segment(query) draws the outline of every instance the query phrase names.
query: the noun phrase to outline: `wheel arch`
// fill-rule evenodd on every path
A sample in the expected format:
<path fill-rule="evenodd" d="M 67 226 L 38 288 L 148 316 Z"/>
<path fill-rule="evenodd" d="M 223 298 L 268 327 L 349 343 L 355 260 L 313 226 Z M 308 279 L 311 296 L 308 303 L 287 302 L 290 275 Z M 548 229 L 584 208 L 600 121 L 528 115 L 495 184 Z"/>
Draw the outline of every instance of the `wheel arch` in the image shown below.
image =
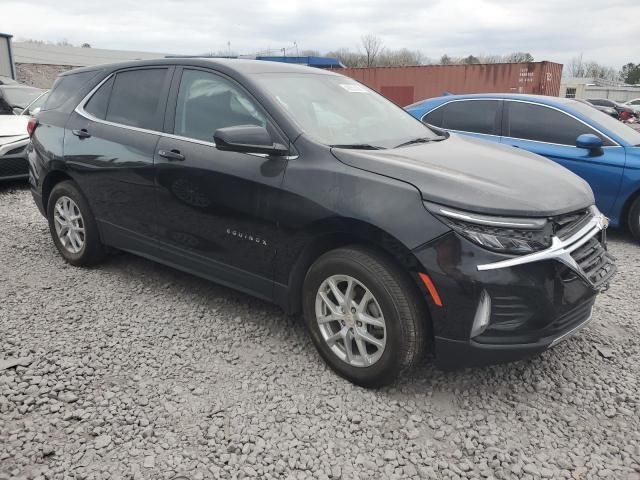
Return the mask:
<path fill-rule="evenodd" d="M 640 198 L 640 186 L 637 186 L 636 190 L 628 196 L 624 203 L 621 211 L 620 220 L 620 224 L 628 229 L 629 216 L 631 208 L 635 201 Z"/>
<path fill-rule="evenodd" d="M 323 232 L 313 235 L 299 254 L 290 270 L 287 290 L 281 295 L 275 294 L 280 297 L 279 302 L 288 314 L 299 314 L 302 309 L 302 291 L 305 276 L 312 264 L 322 255 L 337 248 L 347 246 L 361 246 L 372 250 L 386 257 L 401 268 L 415 288 L 415 293 L 419 299 L 427 316 L 429 336 L 433 332 L 430 324 L 431 320 L 426 288 L 420 283 L 417 273 L 425 270 L 413 253 L 397 239 L 383 230 L 366 222 L 353 219 L 342 220 L 331 228 L 322 228 Z"/>
<path fill-rule="evenodd" d="M 54 187 L 59 183 L 66 180 L 70 180 L 73 181 L 73 178 L 66 172 L 62 170 L 51 170 L 46 176 L 43 181 L 42 186 L 42 198 L 43 208 L 45 212 L 47 212 L 48 204 L 49 197 Z"/>

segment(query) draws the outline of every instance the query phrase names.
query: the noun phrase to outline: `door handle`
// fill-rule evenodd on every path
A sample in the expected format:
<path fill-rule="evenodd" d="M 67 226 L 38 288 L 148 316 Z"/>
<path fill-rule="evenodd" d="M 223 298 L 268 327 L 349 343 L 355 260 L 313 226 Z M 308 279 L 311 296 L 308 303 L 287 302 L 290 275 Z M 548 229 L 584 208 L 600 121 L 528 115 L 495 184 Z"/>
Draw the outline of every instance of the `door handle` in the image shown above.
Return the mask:
<path fill-rule="evenodd" d="M 158 155 L 169 160 L 170 161 L 183 161 L 185 160 L 185 156 L 181 154 L 179 150 L 173 150 L 168 151 L 164 150 L 160 150 L 158 151 Z"/>
<path fill-rule="evenodd" d="M 80 138 L 80 139 L 87 138 L 91 137 L 91 134 L 88 133 L 87 129 L 83 129 L 85 128 L 78 130 L 72 130 L 72 133 L 76 136 Z"/>

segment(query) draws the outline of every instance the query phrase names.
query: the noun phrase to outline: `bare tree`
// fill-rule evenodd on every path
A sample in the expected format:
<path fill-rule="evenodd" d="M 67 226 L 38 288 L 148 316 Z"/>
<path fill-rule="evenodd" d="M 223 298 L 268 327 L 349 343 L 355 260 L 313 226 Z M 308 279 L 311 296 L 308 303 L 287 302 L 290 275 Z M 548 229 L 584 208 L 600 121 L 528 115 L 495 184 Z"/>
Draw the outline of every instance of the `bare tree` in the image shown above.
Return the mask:
<path fill-rule="evenodd" d="M 327 52 L 325 56 L 337 58 L 341 63 L 347 67 L 361 67 L 365 66 L 365 56 L 361 53 L 353 52 L 346 48 L 342 48 L 334 51 Z"/>
<path fill-rule="evenodd" d="M 566 68 L 567 75 L 570 77 L 585 77 L 585 71 L 583 58 L 583 54 L 572 58 Z"/>
<path fill-rule="evenodd" d="M 375 66 L 377 59 L 380 54 L 384 49 L 384 47 L 380 38 L 372 34 L 362 35 L 361 39 L 362 45 L 365 51 L 366 65 L 368 67 Z"/>
<path fill-rule="evenodd" d="M 580 55 L 573 58 L 571 60 L 567 66 L 567 75 L 570 77 L 583 77 L 613 81 L 620 81 L 620 74 L 616 69 L 599 63 L 594 61 L 584 61 L 582 53 Z"/>
<path fill-rule="evenodd" d="M 534 57 L 530 53 L 526 52 L 514 52 L 510 54 L 503 57 L 503 61 L 509 63 L 528 63 L 534 61 Z"/>
<path fill-rule="evenodd" d="M 414 51 L 405 48 L 397 50 L 390 50 L 386 49 L 378 55 L 377 65 L 382 66 L 409 66 L 422 65 L 427 63 L 427 59 L 420 51 L 416 50 Z"/>

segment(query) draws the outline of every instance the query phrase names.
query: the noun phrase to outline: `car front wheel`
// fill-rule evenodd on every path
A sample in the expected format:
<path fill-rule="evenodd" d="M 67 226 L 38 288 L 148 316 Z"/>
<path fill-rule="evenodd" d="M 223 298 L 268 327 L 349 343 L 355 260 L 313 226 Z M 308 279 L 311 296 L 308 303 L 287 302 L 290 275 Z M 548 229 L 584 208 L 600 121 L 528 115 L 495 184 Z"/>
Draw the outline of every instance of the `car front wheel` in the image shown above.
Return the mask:
<path fill-rule="evenodd" d="M 367 248 L 359 247 L 347 247 L 330 251 L 319 258 L 310 268 L 305 278 L 303 298 L 304 317 L 314 343 L 321 356 L 334 371 L 356 384 L 367 387 L 379 387 L 393 382 L 401 371 L 408 369 L 420 359 L 424 350 L 426 320 L 423 306 L 409 277 L 387 257 Z"/>

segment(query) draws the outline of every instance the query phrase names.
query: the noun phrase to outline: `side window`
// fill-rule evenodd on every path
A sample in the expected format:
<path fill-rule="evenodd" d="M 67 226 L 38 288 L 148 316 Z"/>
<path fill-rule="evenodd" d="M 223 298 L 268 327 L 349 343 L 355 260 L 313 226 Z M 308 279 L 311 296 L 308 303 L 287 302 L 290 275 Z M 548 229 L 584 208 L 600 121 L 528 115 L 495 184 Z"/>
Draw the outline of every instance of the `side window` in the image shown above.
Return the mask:
<path fill-rule="evenodd" d="M 98 74 L 98 71 L 89 71 L 87 72 L 83 72 L 60 76 L 55 82 L 41 110 L 50 110 L 55 109 L 61 106 L 92 78 Z"/>
<path fill-rule="evenodd" d="M 486 134 L 499 135 L 499 114 L 501 105 L 501 101 L 495 100 L 468 100 L 466 101 L 453 101 L 428 114 L 424 119 L 425 122 L 441 128 L 475 133 Z"/>
<path fill-rule="evenodd" d="M 575 146 L 577 137 L 582 134 L 594 134 L 602 138 L 604 145 L 614 145 L 608 139 L 603 137 L 590 127 L 562 112 L 543 106 L 519 102 L 509 102 L 509 119 L 505 136 L 520 139 L 532 140 L 565 145 Z"/>
<path fill-rule="evenodd" d="M 164 99 L 161 95 L 165 82 L 168 69 L 164 68 L 133 70 L 117 73 L 113 84 L 105 118 L 108 121 L 130 126 L 153 130 L 161 130 L 164 112 L 160 110 L 164 104 Z"/>
<path fill-rule="evenodd" d="M 212 142 L 214 133 L 217 129 L 231 126 L 246 125 L 266 126 L 266 119 L 254 102 L 243 92 L 231 82 L 215 74 L 203 71 L 184 69 L 182 76 L 177 101 L 175 118 L 174 133 L 181 136 Z"/>
<path fill-rule="evenodd" d="M 635 100 L 629 103 L 632 105 L 640 105 L 640 100 Z"/>
<path fill-rule="evenodd" d="M 104 120 L 105 119 L 109 100 L 114 82 L 116 76 L 111 76 L 106 82 L 101 85 L 99 89 L 95 92 L 84 107 L 84 110 L 97 118 Z"/>

